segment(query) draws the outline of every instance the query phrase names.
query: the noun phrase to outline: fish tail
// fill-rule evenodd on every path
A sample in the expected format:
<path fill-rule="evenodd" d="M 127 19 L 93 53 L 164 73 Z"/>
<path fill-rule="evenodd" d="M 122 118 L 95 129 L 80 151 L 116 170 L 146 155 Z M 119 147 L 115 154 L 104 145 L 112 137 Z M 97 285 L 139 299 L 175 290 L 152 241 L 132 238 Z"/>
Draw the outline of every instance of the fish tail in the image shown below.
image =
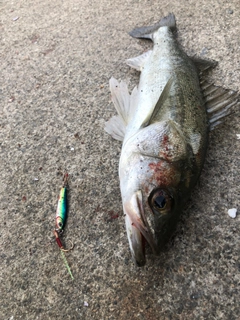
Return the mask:
<path fill-rule="evenodd" d="M 155 24 L 151 26 L 145 26 L 133 29 L 129 34 L 130 35 L 135 38 L 144 38 L 151 39 L 151 41 L 153 37 L 153 33 L 157 31 L 160 28 L 166 26 L 170 28 L 172 32 L 176 30 L 176 21 L 175 17 L 173 13 L 169 13 L 168 16 L 161 18 L 160 21 Z"/>
<path fill-rule="evenodd" d="M 169 13 L 166 17 L 161 18 L 159 22 L 159 27 L 167 26 L 168 27 L 173 31 L 177 30 L 176 29 L 176 22 L 175 15 L 173 13 Z"/>

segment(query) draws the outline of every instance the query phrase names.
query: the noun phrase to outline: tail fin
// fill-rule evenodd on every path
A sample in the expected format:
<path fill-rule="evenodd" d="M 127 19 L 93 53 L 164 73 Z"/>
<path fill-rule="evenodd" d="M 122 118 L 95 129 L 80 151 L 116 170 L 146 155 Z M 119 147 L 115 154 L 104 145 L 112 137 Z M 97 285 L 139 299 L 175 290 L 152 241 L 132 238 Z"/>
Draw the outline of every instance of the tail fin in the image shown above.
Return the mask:
<path fill-rule="evenodd" d="M 133 37 L 136 38 L 143 38 L 152 39 L 152 34 L 160 28 L 164 26 L 168 26 L 172 31 L 175 31 L 176 29 L 176 22 L 175 17 L 173 13 L 171 13 L 167 15 L 169 16 L 164 17 L 158 22 L 152 26 L 146 26 L 138 28 L 133 29 L 129 34 Z"/>

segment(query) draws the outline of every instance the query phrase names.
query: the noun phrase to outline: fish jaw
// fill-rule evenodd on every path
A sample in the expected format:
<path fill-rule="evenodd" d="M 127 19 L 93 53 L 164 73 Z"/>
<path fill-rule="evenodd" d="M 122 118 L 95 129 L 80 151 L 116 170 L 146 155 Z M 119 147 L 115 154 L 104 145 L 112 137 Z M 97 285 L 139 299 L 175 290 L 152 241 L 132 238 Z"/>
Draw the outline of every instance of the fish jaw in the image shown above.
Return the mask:
<path fill-rule="evenodd" d="M 139 230 L 132 221 L 128 213 L 126 213 L 125 220 L 127 235 L 129 243 L 130 250 L 134 261 L 137 266 L 144 266 L 146 261 L 145 256 L 145 242 L 143 237 L 140 231 Z"/>
<path fill-rule="evenodd" d="M 146 263 L 145 254 L 145 241 L 147 241 L 151 247 L 154 253 L 156 253 L 156 244 L 150 229 L 145 218 L 143 207 L 142 198 L 142 194 L 141 190 L 137 190 L 139 191 L 134 192 L 128 201 L 124 201 L 123 205 L 123 209 L 125 216 L 126 229 L 130 248 L 131 253 L 134 261 L 137 266 L 142 266 Z"/>

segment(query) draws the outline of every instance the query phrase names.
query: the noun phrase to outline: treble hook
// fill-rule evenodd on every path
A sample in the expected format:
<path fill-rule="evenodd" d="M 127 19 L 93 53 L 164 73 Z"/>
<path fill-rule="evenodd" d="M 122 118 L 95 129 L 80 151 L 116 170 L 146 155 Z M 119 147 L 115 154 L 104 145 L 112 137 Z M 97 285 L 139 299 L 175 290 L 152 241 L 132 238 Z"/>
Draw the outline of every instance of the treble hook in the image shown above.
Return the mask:
<path fill-rule="evenodd" d="M 54 233 L 56 241 L 61 251 L 65 252 L 69 252 L 70 251 L 74 248 L 74 243 L 73 245 L 72 241 L 70 241 L 72 245 L 70 249 L 64 249 L 63 245 L 59 237 L 59 232 L 58 234 L 57 230 L 54 230 Z"/>

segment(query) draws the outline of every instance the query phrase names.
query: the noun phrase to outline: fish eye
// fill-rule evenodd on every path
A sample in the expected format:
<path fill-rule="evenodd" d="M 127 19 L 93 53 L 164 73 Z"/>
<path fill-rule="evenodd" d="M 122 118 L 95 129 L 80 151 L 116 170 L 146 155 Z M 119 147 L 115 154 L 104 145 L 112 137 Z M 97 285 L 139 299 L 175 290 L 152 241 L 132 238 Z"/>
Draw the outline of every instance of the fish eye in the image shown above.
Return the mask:
<path fill-rule="evenodd" d="M 155 189 L 150 196 L 149 201 L 149 203 L 153 211 L 162 213 L 166 213 L 171 210 L 172 204 L 172 198 L 167 192 L 167 191 L 160 189 Z"/>
<path fill-rule="evenodd" d="M 154 206 L 160 209 L 164 209 L 166 205 L 166 199 L 163 195 L 159 195 L 155 197 L 153 201 Z"/>

